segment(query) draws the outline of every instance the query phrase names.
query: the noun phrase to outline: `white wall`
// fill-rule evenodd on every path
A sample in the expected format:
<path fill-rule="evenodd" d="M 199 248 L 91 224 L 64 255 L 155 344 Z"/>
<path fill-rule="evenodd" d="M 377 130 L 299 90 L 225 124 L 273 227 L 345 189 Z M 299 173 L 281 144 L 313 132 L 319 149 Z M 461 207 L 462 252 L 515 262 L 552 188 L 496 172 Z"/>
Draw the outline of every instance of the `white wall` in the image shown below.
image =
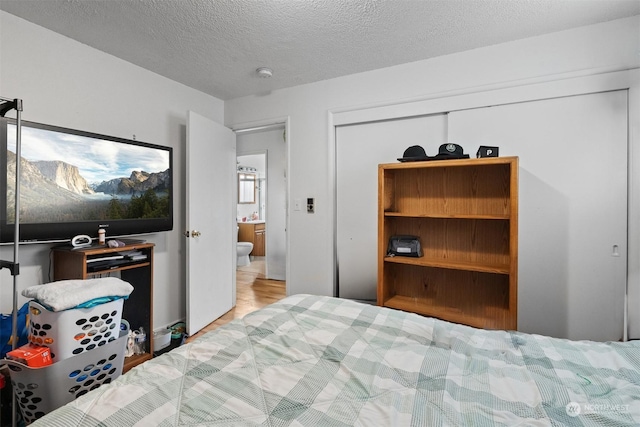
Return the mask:
<path fill-rule="evenodd" d="M 390 104 L 400 116 L 405 102 L 473 92 L 582 75 L 637 68 L 640 64 L 640 16 L 629 18 L 455 54 L 272 92 L 268 95 L 245 97 L 225 102 L 225 123 L 236 128 L 242 123 L 268 120 L 272 117 L 290 116 L 289 145 L 289 173 L 290 199 L 316 197 L 316 214 L 310 215 L 289 209 L 289 263 L 288 290 L 289 294 L 304 293 L 332 295 L 334 278 L 333 203 L 335 192 L 333 185 L 333 163 L 331 113 Z M 640 118 L 631 116 L 631 126 L 637 128 Z"/>
<path fill-rule="evenodd" d="M 184 254 L 185 248 L 181 230 L 185 229 L 184 208 L 184 169 L 186 110 L 192 110 L 221 123 L 223 119 L 223 102 L 217 99 L 155 74 L 4 12 L 0 12 L 0 95 L 9 98 L 21 98 L 24 103 L 23 120 L 46 123 L 125 138 L 133 138 L 174 148 L 174 231 L 144 236 L 147 241 L 156 243 L 155 254 L 153 315 L 156 328 L 185 317 Z M 22 245 L 19 249 L 21 273 L 18 277 L 19 290 L 31 285 L 49 282 L 49 244 Z M 0 309 L 4 314 L 11 311 L 12 278 L 5 268 L 0 273 Z M 13 256 L 13 246 L 1 246 L 0 258 L 11 260 Z M 20 296 L 19 305 L 26 301 Z"/>

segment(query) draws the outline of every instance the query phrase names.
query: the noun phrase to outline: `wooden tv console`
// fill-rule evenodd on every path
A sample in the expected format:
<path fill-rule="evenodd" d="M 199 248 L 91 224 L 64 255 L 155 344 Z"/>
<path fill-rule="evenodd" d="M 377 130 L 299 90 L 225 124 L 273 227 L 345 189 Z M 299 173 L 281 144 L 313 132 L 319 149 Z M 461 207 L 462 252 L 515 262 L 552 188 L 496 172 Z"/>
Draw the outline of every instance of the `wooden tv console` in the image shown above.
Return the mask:
<path fill-rule="evenodd" d="M 84 248 L 73 248 L 69 246 L 53 248 L 53 272 L 55 281 L 69 279 L 85 279 L 109 276 L 119 277 L 123 280 L 129 282 L 135 289 L 124 303 L 122 318 L 128 321 L 132 330 L 143 327 L 147 335 L 145 353 L 125 358 L 123 373 L 137 365 L 153 357 L 153 250 L 155 245 L 151 243 L 139 243 L 113 248 L 103 245 Z M 106 265 L 97 269 L 91 266 L 100 260 L 107 259 L 131 251 L 140 251 L 147 259 L 135 260 L 120 264 Z"/>

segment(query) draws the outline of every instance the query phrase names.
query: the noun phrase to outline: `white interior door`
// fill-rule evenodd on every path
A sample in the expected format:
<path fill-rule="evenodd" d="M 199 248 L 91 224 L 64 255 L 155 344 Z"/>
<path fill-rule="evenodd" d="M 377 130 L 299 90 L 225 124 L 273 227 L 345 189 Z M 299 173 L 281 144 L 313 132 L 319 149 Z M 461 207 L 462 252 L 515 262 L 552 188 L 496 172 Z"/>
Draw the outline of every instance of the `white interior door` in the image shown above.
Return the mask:
<path fill-rule="evenodd" d="M 479 145 L 499 146 L 501 156 L 519 155 L 520 172 L 519 199 L 519 309 L 518 330 L 572 339 L 617 340 L 622 338 L 625 288 L 626 284 L 627 229 L 627 91 L 617 91 L 474 109 L 449 113 L 449 139 L 474 152 Z"/>
<path fill-rule="evenodd" d="M 235 304 L 235 277 L 237 232 L 235 218 L 237 189 L 235 164 L 236 160 L 235 133 L 229 129 L 189 110 L 187 117 L 186 179 L 187 257 L 186 285 L 187 309 L 186 325 L 188 334 L 192 335 L 231 309 Z"/>
<path fill-rule="evenodd" d="M 375 301 L 377 285 L 377 214 L 378 192 L 378 163 L 396 163 L 407 148 L 413 145 L 421 145 L 431 157 L 436 154 L 440 144 L 446 142 L 446 114 L 441 114 L 404 119 L 343 126 L 336 127 L 336 229 L 337 260 L 338 270 L 337 296 L 343 298 Z"/>

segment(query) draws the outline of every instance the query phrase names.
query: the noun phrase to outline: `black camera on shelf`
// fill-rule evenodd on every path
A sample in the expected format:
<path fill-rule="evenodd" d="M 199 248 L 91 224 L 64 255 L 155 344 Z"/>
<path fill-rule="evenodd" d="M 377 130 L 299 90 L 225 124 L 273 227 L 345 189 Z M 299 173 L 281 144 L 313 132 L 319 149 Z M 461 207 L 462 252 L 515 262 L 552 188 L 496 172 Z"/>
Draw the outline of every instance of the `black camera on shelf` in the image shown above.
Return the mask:
<path fill-rule="evenodd" d="M 397 235 L 395 236 L 391 236 L 389 240 L 387 252 L 387 256 L 395 256 L 418 257 L 422 257 L 422 251 L 419 237 L 410 235 Z"/>

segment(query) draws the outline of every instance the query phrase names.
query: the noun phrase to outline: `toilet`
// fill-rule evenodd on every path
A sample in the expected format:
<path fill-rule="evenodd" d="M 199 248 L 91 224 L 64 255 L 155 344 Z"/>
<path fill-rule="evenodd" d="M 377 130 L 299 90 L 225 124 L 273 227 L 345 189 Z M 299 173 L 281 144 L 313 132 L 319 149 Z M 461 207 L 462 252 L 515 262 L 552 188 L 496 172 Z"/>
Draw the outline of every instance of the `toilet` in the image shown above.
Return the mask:
<path fill-rule="evenodd" d="M 250 260 L 249 255 L 253 248 L 253 243 L 249 242 L 237 242 L 237 265 L 238 267 L 242 266 L 246 266 L 250 264 Z M 239 231 L 239 226 L 238 229 Z"/>
<path fill-rule="evenodd" d="M 250 264 L 250 260 L 249 255 L 253 248 L 253 243 L 249 242 L 237 242 L 237 266 L 245 266 Z"/>

